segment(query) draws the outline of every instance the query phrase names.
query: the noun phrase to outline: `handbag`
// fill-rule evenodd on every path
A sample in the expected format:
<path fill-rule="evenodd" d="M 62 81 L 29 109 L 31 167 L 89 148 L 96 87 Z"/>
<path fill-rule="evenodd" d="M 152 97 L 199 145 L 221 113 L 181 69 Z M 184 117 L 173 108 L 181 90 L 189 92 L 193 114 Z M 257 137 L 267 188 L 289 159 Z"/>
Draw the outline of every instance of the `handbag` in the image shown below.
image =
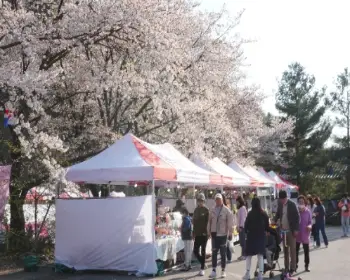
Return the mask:
<path fill-rule="evenodd" d="M 234 242 L 233 240 L 227 240 L 227 245 L 228 249 L 232 252 L 230 253 L 235 253 L 235 249 Z"/>

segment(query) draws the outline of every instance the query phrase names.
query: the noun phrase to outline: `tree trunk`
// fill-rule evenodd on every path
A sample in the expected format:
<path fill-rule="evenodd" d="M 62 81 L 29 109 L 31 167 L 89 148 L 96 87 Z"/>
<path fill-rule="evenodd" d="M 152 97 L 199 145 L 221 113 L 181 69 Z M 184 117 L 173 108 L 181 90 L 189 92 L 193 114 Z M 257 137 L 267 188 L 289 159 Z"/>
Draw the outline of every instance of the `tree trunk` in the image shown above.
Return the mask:
<path fill-rule="evenodd" d="M 10 224 L 9 247 L 10 251 L 18 251 L 22 250 L 26 247 L 25 240 L 25 223 L 23 207 L 24 203 L 24 199 L 22 199 L 18 191 L 10 191 L 11 198 L 10 201 L 10 209 L 11 215 Z"/>
<path fill-rule="evenodd" d="M 23 188 L 22 184 L 20 183 L 21 173 L 21 165 L 20 161 L 21 155 L 20 148 L 20 144 L 17 136 L 10 126 L 10 132 L 13 148 L 10 148 L 10 154 L 12 163 L 11 174 L 11 178 L 9 190 L 10 196 L 9 202 L 10 204 L 10 224 L 9 247 L 10 251 L 18 251 L 25 250 L 25 222 L 23 208 L 24 203 L 26 194 L 28 190 Z"/>

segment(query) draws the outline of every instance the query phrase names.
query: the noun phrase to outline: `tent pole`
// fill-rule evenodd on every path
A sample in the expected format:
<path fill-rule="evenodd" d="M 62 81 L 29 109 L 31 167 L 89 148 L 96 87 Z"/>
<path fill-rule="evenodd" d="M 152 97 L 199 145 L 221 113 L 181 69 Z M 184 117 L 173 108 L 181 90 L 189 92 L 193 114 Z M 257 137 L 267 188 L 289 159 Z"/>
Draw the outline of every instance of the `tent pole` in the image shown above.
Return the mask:
<path fill-rule="evenodd" d="M 156 194 L 155 193 L 155 182 L 156 181 L 152 180 L 152 188 L 151 192 L 152 190 L 152 195 Z"/>
<path fill-rule="evenodd" d="M 196 191 L 195 187 L 195 184 L 193 184 L 193 194 L 194 204 L 196 208 L 196 196 L 195 189 Z"/>

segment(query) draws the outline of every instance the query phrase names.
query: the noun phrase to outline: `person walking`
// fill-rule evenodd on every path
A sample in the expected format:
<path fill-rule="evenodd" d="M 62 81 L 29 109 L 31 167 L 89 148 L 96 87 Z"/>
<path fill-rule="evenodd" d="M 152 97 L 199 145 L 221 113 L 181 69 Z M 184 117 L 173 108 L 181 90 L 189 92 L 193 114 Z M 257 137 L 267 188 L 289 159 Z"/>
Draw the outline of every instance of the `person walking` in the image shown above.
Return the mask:
<path fill-rule="evenodd" d="M 221 275 L 223 278 L 227 276 L 225 271 L 226 265 L 226 256 L 227 238 L 232 239 L 233 215 L 231 211 L 228 207 L 223 204 L 223 196 L 219 192 L 215 196 L 215 207 L 209 211 L 209 220 L 207 229 L 208 231 L 208 236 L 212 238 L 212 271 L 209 278 L 216 278 L 217 256 L 220 250 L 222 274 Z"/>
<path fill-rule="evenodd" d="M 347 193 L 345 194 L 344 194 L 342 198 L 338 204 L 338 206 L 341 212 L 341 223 L 343 231 L 343 236 L 341 237 L 348 237 L 349 231 L 349 227 L 350 211 L 349 206 L 350 208 L 350 200 Z"/>
<path fill-rule="evenodd" d="M 309 252 L 310 233 L 312 228 L 312 216 L 310 211 L 307 207 L 307 199 L 303 196 L 299 196 L 298 199 L 298 206 L 300 217 L 300 221 L 299 230 L 298 234 L 296 238 L 296 269 L 298 269 L 299 255 L 300 246 L 302 245 L 303 247 L 304 255 L 305 271 L 308 272 L 310 271 L 309 268 L 310 261 Z"/>
<path fill-rule="evenodd" d="M 325 246 L 328 247 L 328 239 L 325 230 L 325 209 L 320 199 L 319 198 L 315 198 L 314 200 L 316 205 L 315 212 L 314 211 L 315 216 L 316 236 L 316 247 L 319 248 L 320 246 L 320 232 L 321 232 Z"/>
<path fill-rule="evenodd" d="M 284 236 L 283 240 L 284 258 L 285 270 L 291 274 L 295 273 L 296 267 L 296 238 L 298 234 L 299 229 L 300 217 L 298 209 L 295 203 L 291 200 L 287 198 L 287 193 L 284 189 L 279 192 L 279 203 L 277 211 L 273 221 L 275 223 L 279 222 L 280 225 L 280 229 Z"/>
<path fill-rule="evenodd" d="M 245 249 L 246 261 L 246 272 L 243 278 L 245 280 L 250 280 L 250 272 L 251 266 L 252 256 L 257 255 L 258 259 L 258 268 L 259 266 L 258 280 L 262 280 L 264 271 L 264 256 L 266 249 L 266 233 L 269 229 L 269 219 L 267 214 L 261 207 L 260 199 L 258 197 L 253 198 L 251 203 L 252 207 L 251 211 L 249 212 L 245 221 L 244 231 L 246 232 L 247 240 Z"/>
<path fill-rule="evenodd" d="M 313 246 L 316 246 L 316 231 L 315 220 L 315 216 L 314 211 L 316 207 L 316 204 L 315 204 L 313 199 L 311 195 L 308 195 L 307 200 L 308 200 L 308 204 L 307 206 L 312 216 L 312 223 L 311 236 L 313 240 Z"/>
<path fill-rule="evenodd" d="M 192 232 L 193 228 L 191 218 L 189 215 L 189 211 L 185 208 L 182 209 L 183 219 L 181 227 L 181 236 L 184 243 L 184 251 L 185 259 L 183 271 L 189 271 L 191 268 L 192 247 Z"/>
<path fill-rule="evenodd" d="M 241 256 L 237 259 L 240 261 L 245 259 L 246 234 L 244 228 L 248 212 L 246 207 L 246 203 L 245 202 L 241 196 L 238 196 L 236 200 L 238 212 L 237 217 L 237 228 L 239 235 L 239 241 L 241 248 Z"/>
<path fill-rule="evenodd" d="M 232 252 L 230 248 L 229 243 L 233 240 L 228 240 L 227 238 L 226 254 L 226 263 L 231 263 L 232 261 Z M 232 209 L 230 209 L 228 203 L 227 205 L 226 197 L 223 193 L 219 192 L 222 194 L 223 200 L 223 204 L 227 207 L 232 211 Z M 233 226 L 234 224 L 234 214 L 233 216 Z M 232 231 L 233 233 L 233 228 Z"/>
<path fill-rule="evenodd" d="M 193 252 L 200 264 L 200 270 L 199 275 L 204 277 L 205 273 L 205 265 L 206 247 L 208 239 L 207 228 L 209 216 L 209 209 L 205 205 L 205 196 L 203 193 L 199 193 L 197 200 L 197 206 L 194 211 L 193 218 L 193 225 L 194 247 Z"/>

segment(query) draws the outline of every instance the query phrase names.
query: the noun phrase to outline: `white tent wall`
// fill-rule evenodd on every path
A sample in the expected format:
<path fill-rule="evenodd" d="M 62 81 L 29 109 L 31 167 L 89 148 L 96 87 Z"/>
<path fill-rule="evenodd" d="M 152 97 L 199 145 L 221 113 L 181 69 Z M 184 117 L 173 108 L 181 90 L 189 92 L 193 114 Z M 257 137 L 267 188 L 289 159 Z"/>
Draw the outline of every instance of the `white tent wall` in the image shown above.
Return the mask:
<path fill-rule="evenodd" d="M 153 274 L 157 273 L 156 258 L 154 223 L 154 217 L 153 213 L 155 205 L 154 196 L 148 195 L 149 196 L 129 197 L 121 198 L 81 200 L 56 200 L 56 237 L 55 256 L 56 262 L 64 265 L 68 267 L 73 267 L 78 270 L 111 270 L 137 272 L 148 274 Z"/>

